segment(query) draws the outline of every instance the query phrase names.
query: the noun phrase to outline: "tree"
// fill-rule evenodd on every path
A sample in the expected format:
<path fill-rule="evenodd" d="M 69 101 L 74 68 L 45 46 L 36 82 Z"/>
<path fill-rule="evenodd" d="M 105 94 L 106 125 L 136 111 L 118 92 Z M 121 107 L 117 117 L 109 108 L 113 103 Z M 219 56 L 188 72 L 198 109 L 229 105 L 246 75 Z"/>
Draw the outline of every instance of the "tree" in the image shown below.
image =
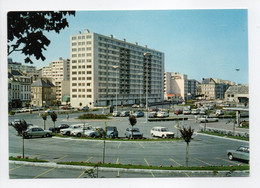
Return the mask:
<path fill-rule="evenodd" d="M 44 131 L 46 129 L 45 122 L 47 119 L 47 115 L 48 114 L 45 113 L 41 114 L 41 116 L 44 121 Z"/>
<path fill-rule="evenodd" d="M 54 124 L 54 130 L 55 128 L 55 122 L 57 119 L 57 114 L 54 112 L 50 114 L 52 120 Z"/>
<path fill-rule="evenodd" d="M 19 51 L 26 56 L 25 61 L 27 63 L 33 63 L 29 56 L 33 55 L 37 60 L 41 59 L 43 61 L 46 59 L 42 53 L 51 42 L 43 33 L 46 32 L 54 31 L 59 34 L 61 30 L 69 26 L 68 22 L 66 18 L 67 15 L 71 15 L 75 16 L 75 11 L 30 11 L 32 12 L 26 11 L 12 11 L 8 13 L 8 56 L 15 51 Z"/>
<path fill-rule="evenodd" d="M 131 136 L 133 140 L 133 127 L 137 122 L 136 117 L 131 115 L 130 117 L 129 115 L 129 120 L 130 124 L 132 127 L 131 132 Z"/>
<path fill-rule="evenodd" d="M 17 121 L 14 125 L 14 127 L 16 131 L 17 131 L 19 136 L 22 136 L 22 149 L 23 159 L 24 157 L 24 139 L 26 136 L 25 130 L 26 131 L 28 127 L 28 126 L 27 122 L 24 120 L 23 120 L 18 123 Z"/>
<path fill-rule="evenodd" d="M 186 143 L 186 165 L 188 168 L 188 159 L 189 145 L 190 141 L 191 141 L 194 130 L 195 129 L 191 129 L 191 127 L 187 128 L 184 127 L 180 129 L 179 130 L 181 134 L 182 139 L 183 138 Z"/>

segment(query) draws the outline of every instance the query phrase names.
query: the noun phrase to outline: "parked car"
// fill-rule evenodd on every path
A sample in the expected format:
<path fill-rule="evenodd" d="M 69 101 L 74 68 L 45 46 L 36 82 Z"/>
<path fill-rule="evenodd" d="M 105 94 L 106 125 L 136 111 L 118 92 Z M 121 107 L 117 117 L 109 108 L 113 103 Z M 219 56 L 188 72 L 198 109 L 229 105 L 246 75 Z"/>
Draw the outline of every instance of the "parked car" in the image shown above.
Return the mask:
<path fill-rule="evenodd" d="M 113 126 L 108 126 L 107 129 L 107 137 L 112 138 L 118 138 L 118 132 L 117 127 Z"/>
<path fill-rule="evenodd" d="M 132 108 L 138 108 L 138 106 L 139 105 L 136 104 L 132 105 Z"/>
<path fill-rule="evenodd" d="M 229 160 L 239 159 L 242 160 L 249 161 L 249 146 L 241 146 L 236 150 L 227 150 L 227 155 Z"/>
<path fill-rule="evenodd" d="M 84 136 L 95 138 L 100 137 L 102 137 L 104 133 L 104 129 L 100 127 L 93 127 L 93 128 L 86 131 L 85 132 Z"/>
<path fill-rule="evenodd" d="M 132 114 L 132 115 L 136 117 L 143 117 L 144 115 L 145 114 L 141 111 L 137 111 Z"/>
<path fill-rule="evenodd" d="M 216 114 L 217 116 L 221 115 L 225 115 L 224 114 L 223 110 L 216 110 Z"/>
<path fill-rule="evenodd" d="M 196 116 L 195 119 L 196 121 L 201 123 L 208 122 L 217 122 L 220 120 L 218 118 L 210 117 L 203 115 L 205 116 Z"/>
<path fill-rule="evenodd" d="M 49 109 L 44 112 L 50 114 L 56 112 L 54 110 L 50 109 Z"/>
<path fill-rule="evenodd" d="M 13 126 L 16 124 L 20 124 L 21 122 L 21 120 L 19 119 L 14 119 L 13 123 L 12 121 L 11 124 Z"/>
<path fill-rule="evenodd" d="M 207 112 L 203 109 L 201 109 L 199 113 L 201 115 L 205 115 L 206 113 Z"/>
<path fill-rule="evenodd" d="M 169 129 L 165 127 L 153 127 L 150 132 L 152 137 L 156 137 L 167 138 L 174 138 L 174 134 L 175 136 L 174 132 L 169 131 Z"/>
<path fill-rule="evenodd" d="M 127 128 L 125 132 L 125 134 L 126 138 L 127 138 L 142 139 L 143 137 L 143 135 L 138 128 L 134 128 L 130 127 L 132 128 Z M 133 132 L 133 136 L 132 138 L 132 134 Z"/>
<path fill-rule="evenodd" d="M 138 107 L 143 108 L 144 106 L 144 104 L 139 104 Z"/>
<path fill-rule="evenodd" d="M 120 116 L 120 112 L 119 111 L 115 111 L 112 113 L 113 117 L 115 117 Z"/>
<path fill-rule="evenodd" d="M 191 110 L 185 109 L 184 111 L 183 109 L 183 114 L 186 115 L 191 114 Z"/>
<path fill-rule="evenodd" d="M 90 108 L 86 106 L 82 108 L 82 111 L 88 111 L 89 109 Z"/>
<path fill-rule="evenodd" d="M 59 130 L 61 131 L 59 132 L 63 135 L 68 135 L 69 136 L 73 130 L 78 129 L 82 129 L 83 125 L 84 124 L 77 124 L 73 125 L 70 125 L 69 128 Z"/>
<path fill-rule="evenodd" d="M 60 130 L 63 129 L 69 128 L 69 125 L 65 124 L 61 124 L 56 127 L 50 127 L 49 130 L 56 133 L 60 133 Z"/>
<path fill-rule="evenodd" d="M 192 109 L 191 112 L 191 114 L 195 115 L 199 114 L 200 110 L 198 109 Z"/>
<path fill-rule="evenodd" d="M 120 114 L 121 117 L 125 117 L 130 115 L 129 111 L 122 111 Z"/>
<path fill-rule="evenodd" d="M 181 109 L 175 109 L 175 114 L 182 114 L 183 112 L 183 110 Z"/>
<path fill-rule="evenodd" d="M 158 119 L 159 118 L 169 117 L 169 114 L 165 112 L 158 112 L 157 115 Z"/>
<path fill-rule="evenodd" d="M 157 116 L 157 112 L 150 112 L 149 114 L 149 118 L 156 118 Z"/>
<path fill-rule="evenodd" d="M 94 128 L 90 125 L 88 124 L 84 124 L 86 125 L 83 125 L 79 128 L 77 128 L 71 131 L 70 135 L 79 137 L 84 136 L 86 136 L 86 132 L 91 130 Z"/>
<path fill-rule="evenodd" d="M 52 132 L 48 130 L 43 130 L 42 128 L 36 127 L 32 127 L 30 128 L 29 128 L 25 131 L 24 136 L 25 138 L 40 137 L 48 137 L 52 136 Z"/>

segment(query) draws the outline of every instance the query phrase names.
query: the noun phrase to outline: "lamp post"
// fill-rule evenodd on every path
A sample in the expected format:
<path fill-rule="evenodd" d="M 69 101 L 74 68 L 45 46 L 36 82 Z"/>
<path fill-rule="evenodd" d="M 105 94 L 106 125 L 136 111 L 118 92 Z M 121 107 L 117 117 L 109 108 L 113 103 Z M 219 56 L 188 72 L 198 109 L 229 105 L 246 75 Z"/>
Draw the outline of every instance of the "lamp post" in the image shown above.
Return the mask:
<path fill-rule="evenodd" d="M 118 88 L 117 84 L 118 82 L 116 78 L 116 112 L 117 110 L 117 92 Z M 120 66 L 113 66 L 113 68 L 117 70 L 119 67 Z"/>
<path fill-rule="evenodd" d="M 145 54 L 144 52 L 144 56 L 146 57 L 145 61 L 146 59 L 146 124 L 148 121 L 148 61 L 150 61 L 146 58 L 152 54 L 148 52 L 146 52 Z"/>
<path fill-rule="evenodd" d="M 140 90 L 140 95 L 139 104 L 139 108 L 141 108 L 141 88 L 142 90 L 141 84 L 141 80 L 142 76 L 141 78 L 142 74 L 142 73 L 137 74 L 141 77 L 139 78 L 140 80 L 139 79 L 140 88 L 139 86 Z"/>
<path fill-rule="evenodd" d="M 238 82 L 237 84 L 237 107 L 239 102 L 238 95 Z M 237 72 L 241 70 L 238 68 L 235 69 Z"/>

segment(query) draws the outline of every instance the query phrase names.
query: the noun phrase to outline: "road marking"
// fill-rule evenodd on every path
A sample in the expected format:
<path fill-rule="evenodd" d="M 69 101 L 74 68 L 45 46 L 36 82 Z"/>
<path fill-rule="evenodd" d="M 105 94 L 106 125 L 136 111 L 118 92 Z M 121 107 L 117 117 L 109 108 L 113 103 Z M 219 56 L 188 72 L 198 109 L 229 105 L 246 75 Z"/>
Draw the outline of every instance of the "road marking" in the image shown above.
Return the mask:
<path fill-rule="evenodd" d="M 150 166 L 150 165 L 145 158 L 144 159 L 148 166 Z"/>
<path fill-rule="evenodd" d="M 175 159 L 170 158 L 170 160 L 177 164 L 177 165 L 182 166 L 182 165 L 174 160 Z"/>
<path fill-rule="evenodd" d="M 204 161 L 197 158 L 194 159 L 210 166 L 214 166 L 213 165 Z"/>
<path fill-rule="evenodd" d="M 94 157 L 90 157 L 89 159 L 84 162 L 87 162 Z"/>
<path fill-rule="evenodd" d="M 171 148 L 169 146 L 159 143 L 157 144 L 167 148 Z"/>
<path fill-rule="evenodd" d="M 25 164 L 11 169 L 8 170 L 11 171 L 17 169 L 25 165 Z"/>
<path fill-rule="evenodd" d="M 144 146 L 140 144 L 140 141 L 139 144 L 142 148 L 146 148 Z"/>
<path fill-rule="evenodd" d="M 96 146 L 100 145 L 104 142 L 100 142 L 100 143 L 93 145 Z"/>
<path fill-rule="evenodd" d="M 116 164 L 118 164 L 119 160 L 119 158 L 117 158 Z"/>
<path fill-rule="evenodd" d="M 235 165 L 239 164 L 239 163 L 232 161 L 220 158 L 216 158 L 219 159 L 220 159 L 224 161 L 229 162 L 233 164 L 237 164 Z"/>
<path fill-rule="evenodd" d="M 80 178 L 84 173 L 85 175 L 85 173 L 87 169 L 83 171 L 77 178 Z"/>
<path fill-rule="evenodd" d="M 152 171 L 151 174 L 155 179 L 155 177 L 153 173 Z"/>
<path fill-rule="evenodd" d="M 122 142 L 120 142 L 118 146 L 118 150 L 120 146 Z"/>
<path fill-rule="evenodd" d="M 53 168 L 46 171 L 34 177 L 33 179 L 35 179 L 51 171 L 55 169 L 57 167 L 53 167 Z"/>
<path fill-rule="evenodd" d="M 51 162 L 57 161 L 66 157 L 68 156 L 66 155 L 63 156 L 57 159 L 50 161 Z"/>

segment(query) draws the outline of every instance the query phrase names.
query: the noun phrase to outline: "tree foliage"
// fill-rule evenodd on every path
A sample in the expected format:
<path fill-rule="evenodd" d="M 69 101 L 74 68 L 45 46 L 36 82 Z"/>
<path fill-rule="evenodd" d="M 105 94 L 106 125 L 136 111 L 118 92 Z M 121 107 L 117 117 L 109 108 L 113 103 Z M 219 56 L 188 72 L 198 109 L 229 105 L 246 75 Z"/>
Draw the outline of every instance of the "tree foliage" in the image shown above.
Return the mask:
<path fill-rule="evenodd" d="M 40 59 L 43 61 L 46 59 L 42 52 L 50 44 L 50 40 L 45 36 L 43 32 L 48 32 L 53 31 L 59 33 L 63 29 L 69 26 L 68 22 L 66 18 L 67 15 L 75 15 L 75 11 L 29 11 L 22 11 L 24 12 L 17 11 L 13 11 L 8 13 L 8 55 L 15 51 L 20 51 L 26 56 L 25 61 L 27 63 L 33 63 L 29 57 L 33 55 L 37 60 Z"/>
<path fill-rule="evenodd" d="M 132 115 L 130 117 L 129 115 L 129 120 L 130 124 L 132 127 L 131 132 L 132 138 L 133 140 L 133 127 L 137 122 L 136 117 Z"/>
<path fill-rule="evenodd" d="M 19 121 L 21 122 L 17 122 L 13 125 L 14 129 L 18 132 L 18 135 L 22 136 L 26 130 L 27 130 L 28 126 L 27 122 L 24 120 Z"/>
<path fill-rule="evenodd" d="M 191 129 L 191 127 L 187 128 L 183 127 L 183 128 L 179 130 L 181 134 L 181 137 L 186 141 L 184 142 L 189 143 L 191 141 L 193 133 L 194 133 L 194 129 Z"/>

